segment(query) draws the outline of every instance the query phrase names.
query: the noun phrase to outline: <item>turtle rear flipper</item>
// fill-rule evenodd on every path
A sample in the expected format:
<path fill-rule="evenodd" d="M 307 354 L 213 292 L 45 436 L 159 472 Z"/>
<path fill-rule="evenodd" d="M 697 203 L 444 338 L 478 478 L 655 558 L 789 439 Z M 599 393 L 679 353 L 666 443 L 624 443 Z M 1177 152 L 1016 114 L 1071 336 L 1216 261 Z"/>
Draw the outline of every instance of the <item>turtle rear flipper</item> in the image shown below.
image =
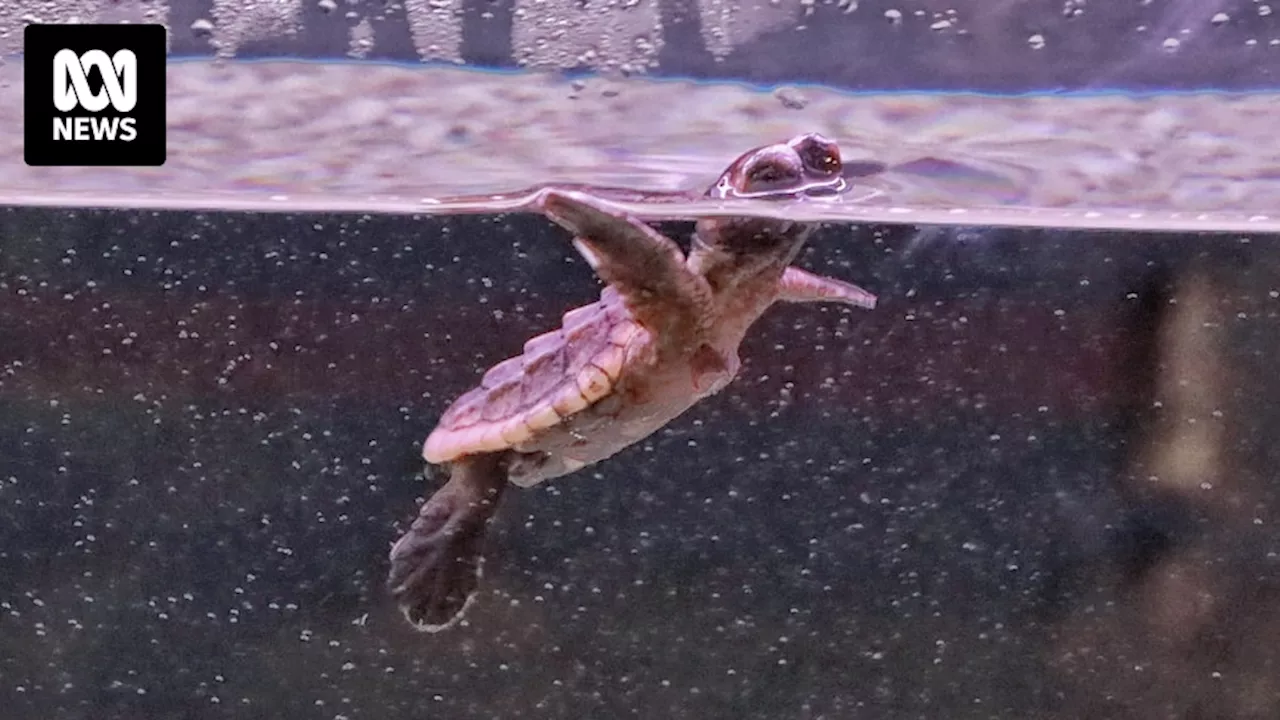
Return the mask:
<path fill-rule="evenodd" d="M 500 454 L 483 454 L 461 458 L 452 464 L 450 480 L 424 504 L 411 527 L 392 547 L 387 585 L 405 617 L 420 630 L 434 632 L 448 628 L 459 620 L 477 590 L 485 534 L 507 484 L 505 462 Z"/>

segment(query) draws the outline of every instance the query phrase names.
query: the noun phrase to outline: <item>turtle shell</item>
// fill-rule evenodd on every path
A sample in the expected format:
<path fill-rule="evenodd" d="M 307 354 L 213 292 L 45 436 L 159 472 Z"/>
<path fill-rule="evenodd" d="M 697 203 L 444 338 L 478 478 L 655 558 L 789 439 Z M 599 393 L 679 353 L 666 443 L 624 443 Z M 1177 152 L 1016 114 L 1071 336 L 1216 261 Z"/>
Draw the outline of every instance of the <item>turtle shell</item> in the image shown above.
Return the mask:
<path fill-rule="evenodd" d="M 479 385 L 462 395 L 450 406 L 424 444 L 423 457 L 430 463 L 445 463 L 466 455 L 513 449 L 536 439 L 542 433 L 612 394 L 625 370 L 631 344 L 648 341 L 649 335 L 632 317 L 613 288 L 606 288 L 598 302 L 565 313 L 561 328 L 535 337 L 525 343 L 522 354 L 499 363 L 486 372 Z"/>

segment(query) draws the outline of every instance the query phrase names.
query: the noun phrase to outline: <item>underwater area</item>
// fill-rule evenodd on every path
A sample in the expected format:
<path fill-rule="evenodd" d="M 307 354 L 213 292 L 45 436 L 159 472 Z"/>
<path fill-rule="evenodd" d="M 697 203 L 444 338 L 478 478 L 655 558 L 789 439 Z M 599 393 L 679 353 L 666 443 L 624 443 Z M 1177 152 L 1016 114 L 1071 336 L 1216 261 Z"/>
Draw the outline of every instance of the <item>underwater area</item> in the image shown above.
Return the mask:
<path fill-rule="evenodd" d="M 873 288 L 882 300 L 875 311 L 805 306 L 772 308 L 744 344 L 740 379 L 644 442 L 578 474 L 508 495 L 490 536 L 483 592 L 461 626 L 433 635 L 413 632 L 383 591 L 386 550 L 441 474 L 422 480 L 421 442 L 447 404 L 489 367 L 595 294 L 595 281 L 558 230 L 536 216 L 439 218 L 29 210 L 4 211 L 3 404 L 3 669 L 14 717 L 162 717 L 196 715 L 435 717 L 1154 717 L 1211 706 L 1223 717 L 1267 717 L 1276 707 L 1277 562 L 1274 361 L 1280 278 L 1271 237 L 996 230 L 951 231 L 904 261 L 915 227 L 825 227 L 799 264 Z"/>
<path fill-rule="evenodd" d="M 402 4 L 214 2 L 79 3 L 76 20 L 165 22 L 170 28 L 169 161 L 161 168 L 32 168 L 21 163 L 21 132 L 0 137 L 0 416 L 0 697 L 5 718 L 1032 718 L 1275 718 L 1280 712 L 1280 496 L 1273 440 L 1280 430 L 1280 144 L 1273 140 L 1280 25 L 1256 3 L 992 4 L 985 10 L 901 3 L 406 3 Z M 600 294 L 600 282 L 563 230 L 524 203 L 524 189 L 549 183 L 588 185 L 688 249 L 696 217 L 743 214 L 822 222 L 794 265 L 874 291 L 874 310 L 815 304 L 774 305 L 745 336 L 738 379 L 647 438 L 605 461 L 531 488 L 510 488 L 489 530 L 481 590 L 458 626 L 423 634 L 408 624 L 387 591 L 388 551 L 448 472 L 422 461 L 423 442 L 448 406 L 493 366 Z M 839 141 L 851 187 L 843 197 L 800 205 L 695 198 L 745 149 L 816 131 Z M 0 64 L 0 118 L 21 124 L 22 58 Z M 9 43 L 20 24 L 68 17 L 0 14 Z"/>

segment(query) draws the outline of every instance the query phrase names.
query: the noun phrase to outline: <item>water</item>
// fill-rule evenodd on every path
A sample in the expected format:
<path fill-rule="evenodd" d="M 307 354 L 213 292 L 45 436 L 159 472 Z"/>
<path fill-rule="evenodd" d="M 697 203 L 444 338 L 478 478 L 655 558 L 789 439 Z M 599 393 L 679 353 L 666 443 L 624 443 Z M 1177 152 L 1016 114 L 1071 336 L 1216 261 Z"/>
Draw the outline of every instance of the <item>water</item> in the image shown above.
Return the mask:
<path fill-rule="evenodd" d="M 0 660 L 10 717 L 262 716 L 437 717 L 1073 717 L 1110 715 L 1111 702 L 1141 708 L 1126 717 L 1161 717 L 1211 700 L 1224 717 L 1252 717 L 1275 696 L 1276 494 L 1269 457 L 1276 424 L 1273 363 L 1279 283 L 1274 236 L 835 225 L 820 231 L 799 264 L 870 287 L 882 302 L 873 313 L 833 307 L 775 307 L 748 337 L 739 381 L 647 441 L 579 475 L 510 495 L 490 542 L 485 592 L 462 628 L 432 637 L 410 632 L 382 592 L 386 550 L 437 478 L 422 480 L 419 445 L 446 404 L 488 367 L 598 290 L 560 231 L 533 214 L 409 216 L 13 208 L 4 211 L 0 299 L 0 565 Z M 688 224 L 662 226 L 682 239 Z"/>
<path fill-rule="evenodd" d="M 520 210 L 519 190 L 547 182 L 670 192 L 701 188 L 744 149 L 815 130 L 840 141 L 847 162 L 886 164 L 887 171 L 859 176 L 856 191 L 838 201 L 785 209 L 796 217 L 837 221 L 1166 230 L 1275 232 L 1280 195 L 1280 154 L 1273 136 L 1274 93 L 1048 94 L 1009 96 L 928 93 L 860 94 L 819 87 L 803 87 L 803 108 L 765 89 L 735 83 L 642 79 L 573 81 L 557 76 L 366 63 L 175 61 L 169 71 L 169 159 L 163 168 L 29 168 L 21 164 L 21 135 L 0 137 L 7 163 L 0 164 L 0 205 L 433 214 Z M 690 205 L 684 200 L 632 208 L 645 219 L 688 218 L 697 213 L 771 214 L 781 211 L 770 203 Z M 0 118 L 20 126 L 22 62 L 12 62 L 0 68 Z"/>
<path fill-rule="evenodd" d="M 0 318 L 0 690 L 9 718 L 272 717 L 1062 718 L 1273 717 L 1280 708 L 1277 599 L 1275 337 L 1280 290 L 1273 96 L 1263 92 L 1009 97 L 915 93 L 855 94 L 804 86 L 788 96 L 728 83 L 555 78 L 362 64 L 193 62 L 170 68 L 170 162 L 161 170 L 32 169 L 19 165 L 16 134 L 0 136 Z M 528 211 L 528 188 L 548 181 L 612 186 L 615 201 L 684 241 L 692 214 L 778 214 L 827 222 L 798 264 L 876 291 L 879 308 L 774 307 L 745 341 L 740 379 L 650 439 L 581 474 L 508 496 L 488 549 L 484 592 L 463 626 L 439 636 L 411 633 L 382 590 L 388 548 L 441 477 L 421 474 L 420 445 L 446 405 L 489 367 L 599 290 L 561 230 Z M 676 192 L 702 187 L 742 149 L 815 129 L 839 139 L 849 162 L 882 163 L 842 198 L 805 204 L 641 202 L 619 189 Z M 0 117 L 19 123 L 20 62 L 0 67 Z M 727 35 L 710 46 L 719 61 L 737 62 Z"/>

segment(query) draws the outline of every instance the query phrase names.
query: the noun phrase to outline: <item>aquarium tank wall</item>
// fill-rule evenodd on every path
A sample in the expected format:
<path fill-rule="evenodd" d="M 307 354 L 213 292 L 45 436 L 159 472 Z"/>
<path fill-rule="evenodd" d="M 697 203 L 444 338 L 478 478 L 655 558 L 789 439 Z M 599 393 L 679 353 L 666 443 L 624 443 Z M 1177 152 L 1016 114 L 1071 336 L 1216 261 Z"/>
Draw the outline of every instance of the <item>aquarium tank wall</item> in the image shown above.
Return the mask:
<path fill-rule="evenodd" d="M 1280 487 L 1271 440 L 1280 430 L 1279 142 L 1280 22 L 1267 2 L 732 0 L 129 1 L 12 2 L 0 14 L 0 521 L 0 697 L 5 718 L 743 718 L 1260 719 L 1280 717 Z M 164 164 L 28 165 L 27 132 L 59 96 L 119 113 L 133 89 L 128 62 L 81 60 L 80 71 L 33 65 L 28 26 L 96 25 L 105 45 L 119 24 L 164 26 Z M 455 518 L 437 538 L 435 598 L 467 604 L 445 627 L 422 633 L 405 617 L 393 578 L 393 544 L 421 518 Z M 525 488 L 520 462 L 566 459 L 618 436 L 635 440 L 612 456 Z M 751 303 L 801 298 L 816 276 L 867 292 L 856 302 L 778 302 L 754 319 Z M 685 401 L 707 376 L 718 390 L 645 432 L 644 395 Z M 798 139 L 812 132 L 839 149 L 802 193 L 785 171 L 817 162 Z M 759 147 L 770 148 L 769 174 L 722 172 Z M 634 337 L 668 339 L 666 354 L 642 355 Z M 424 458 L 424 441 L 440 427 L 444 454 Z M 519 400 L 503 400 L 498 382 L 522 383 Z M 482 470 L 486 493 L 456 480 Z M 449 409 L 478 398 L 469 420 Z M 586 382 L 593 361 L 609 387 Z"/>

